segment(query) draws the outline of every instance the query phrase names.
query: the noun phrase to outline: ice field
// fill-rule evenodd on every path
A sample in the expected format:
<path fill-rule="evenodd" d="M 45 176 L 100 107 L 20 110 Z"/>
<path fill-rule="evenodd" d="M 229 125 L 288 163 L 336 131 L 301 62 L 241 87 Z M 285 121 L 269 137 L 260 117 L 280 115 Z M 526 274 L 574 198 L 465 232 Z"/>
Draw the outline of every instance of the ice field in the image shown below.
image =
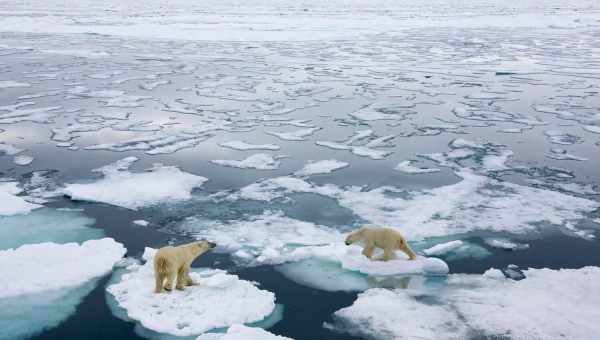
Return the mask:
<path fill-rule="evenodd" d="M 483 0 L 368 1 L 364 0 L 136 1 L 30 1 L 0 0 L 0 340 L 25 339 L 278 340 L 293 339 L 600 339 L 600 251 L 600 1 Z M 217 247 L 194 262 L 191 276 L 199 285 L 165 294 L 155 294 L 152 259 L 157 248 L 201 239 L 217 242 Z M 391 261 L 370 261 L 361 254 L 361 245 L 345 246 L 346 234 L 364 224 L 389 226 L 403 233 L 418 257 L 410 262 L 401 252 Z"/>

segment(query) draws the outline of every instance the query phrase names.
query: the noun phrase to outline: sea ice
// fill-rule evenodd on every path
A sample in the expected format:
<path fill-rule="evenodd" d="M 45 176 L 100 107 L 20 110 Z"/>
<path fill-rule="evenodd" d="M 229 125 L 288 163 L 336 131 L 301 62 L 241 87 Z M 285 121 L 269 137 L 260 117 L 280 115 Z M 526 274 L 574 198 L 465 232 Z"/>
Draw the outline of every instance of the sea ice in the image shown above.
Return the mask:
<path fill-rule="evenodd" d="M 492 247 L 497 248 L 508 250 L 518 250 L 525 249 L 529 248 L 529 244 L 523 243 L 518 243 L 506 238 L 484 238 L 484 243 Z"/>
<path fill-rule="evenodd" d="M 425 168 L 413 166 L 414 161 L 410 160 L 406 160 L 401 162 L 393 169 L 406 173 L 411 174 L 419 174 L 430 173 L 439 172 L 440 170 L 441 169 L 433 168 Z"/>
<path fill-rule="evenodd" d="M 187 288 L 183 291 L 175 291 L 158 294 L 154 293 L 154 278 L 153 259 L 156 249 L 146 248 L 143 257 L 146 262 L 144 265 L 134 264 L 127 268 L 127 272 L 122 275 L 120 281 L 108 286 L 107 290 L 114 298 L 119 307 L 125 309 L 129 318 L 140 322 L 142 326 L 155 332 L 166 333 L 178 336 L 186 336 L 197 335 L 215 329 L 243 323 L 251 323 L 263 320 L 273 312 L 275 307 L 275 297 L 273 293 L 259 289 L 250 282 L 239 279 L 237 275 L 232 275 L 220 270 L 203 269 L 198 271 L 194 270 L 189 274 L 198 284 Z"/>
<path fill-rule="evenodd" d="M 31 85 L 32 84 L 26 83 L 25 83 L 9 80 L 0 80 L 0 89 L 6 88 L 25 87 L 30 87 Z"/>
<path fill-rule="evenodd" d="M 300 170 L 295 173 L 295 175 L 300 176 L 308 176 L 318 174 L 324 174 L 332 172 L 349 166 L 349 163 L 332 159 L 328 159 L 330 160 L 310 161 Z"/>
<path fill-rule="evenodd" d="M 143 172 L 133 172 L 127 171 L 132 163 L 137 161 L 137 157 L 128 157 L 114 163 L 94 170 L 103 174 L 102 178 L 91 182 L 66 184 L 63 192 L 74 200 L 81 200 L 106 203 L 131 209 L 138 209 L 142 207 L 158 204 L 165 201 L 184 200 L 191 198 L 191 191 L 195 188 L 199 187 L 205 182 L 207 178 L 182 171 L 177 167 L 158 164 Z"/>
<path fill-rule="evenodd" d="M 138 219 L 140 220 L 136 220 L 132 221 L 133 224 L 139 226 L 145 227 L 149 225 L 151 223 L 147 221 L 142 219 Z"/>
<path fill-rule="evenodd" d="M 498 270 L 489 270 L 484 275 L 454 274 L 449 276 L 444 285 L 432 291 L 404 289 L 389 290 L 376 288 L 360 294 L 352 306 L 340 310 L 335 313 L 336 328 L 357 335 L 380 339 L 419 338 L 460 339 L 476 335 L 487 337 L 508 337 L 515 340 L 538 339 L 574 339 L 595 338 L 600 336 L 600 327 L 597 322 L 600 317 L 600 312 L 597 307 L 600 302 L 600 294 L 594 285 L 600 277 L 600 267 L 585 267 L 580 269 L 529 269 L 524 271 L 526 278 L 519 281 L 508 279 Z M 419 323 L 407 323 L 402 320 L 419 320 Z"/>
<path fill-rule="evenodd" d="M 280 146 L 273 144 L 253 144 L 242 141 L 236 140 L 220 143 L 219 144 L 220 146 L 228 148 L 242 151 L 251 150 L 271 150 L 275 151 L 280 149 Z"/>
<path fill-rule="evenodd" d="M 23 166 L 24 166 L 28 165 L 32 163 L 34 159 L 32 156 L 24 155 L 16 155 L 13 160 L 13 161 L 16 165 Z"/>
<path fill-rule="evenodd" d="M 26 201 L 23 197 L 17 195 L 23 191 L 19 187 L 17 182 L 0 182 L 0 202 L 3 202 L 0 205 L 0 216 L 7 216 L 21 214 L 26 214 L 33 210 L 41 207 L 41 205 L 30 203 Z"/>
<path fill-rule="evenodd" d="M 260 170 L 274 170 L 279 168 L 281 162 L 278 160 L 282 156 L 276 156 L 274 157 L 271 155 L 263 153 L 259 153 L 250 156 L 242 160 L 211 160 L 212 163 L 230 167 L 246 169 L 248 168 Z"/>
<path fill-rule="evenodd" d="M 269 131 L 265 131 L 267 134 L 275 136 L 283 140 L 292 141 L 304 141 L 309 136 L 313 134 L 317 131 L 321 129 L 320 127 L 315 127 L 311 128 L 307 128 L 289 132 L 281 132 Z"/>
<path fill-rule="evenodd" d="M 114 264 L 122 258 L 126 251 L 123 245 L 109 238 L 85 241 L 81 244 L 73 243 L 60 244 L 50 243 L 27 244 L 15 249 L 0 250 L 0 276 L 12 279 L 0 281 L 0 298 L 37 293 L 45 291 L 78 286 L 92 279 L 103 275 L 111 271 Z"/>
<path fill-rule="evenodd" d="M 435 244 L 437 245 L 431 247 L 424 250 L 423 251 L 424 254 L 430 256 L 436 256 L 443 255 L 454 250 L 459 248 L 464 244 L 463 241 L 459 240 L 453 240 L 455 241 L 444 242 L 446 243 Z"/>
<path fill-rule="evenodd" d="M 199 336 L 196 340 L 293 340 L 287 337 L 278 336 L 271 333 L 261 328 L 253 327 L 248 327 L 240 324 L 236 324 L 229 327 L 226 333 L 206 333 Z"/>

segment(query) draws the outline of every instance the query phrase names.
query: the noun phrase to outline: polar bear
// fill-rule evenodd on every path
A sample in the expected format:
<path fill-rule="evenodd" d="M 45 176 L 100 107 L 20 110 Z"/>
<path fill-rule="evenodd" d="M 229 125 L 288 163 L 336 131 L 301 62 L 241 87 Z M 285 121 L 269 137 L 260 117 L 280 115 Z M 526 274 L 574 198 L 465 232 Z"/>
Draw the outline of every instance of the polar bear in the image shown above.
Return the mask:
<path fill-rule="evenodd" d="M 398 249 L 405 253 L 409 258 L 409 260 L 414 260 L 416 257 L 415 253 L 411 250 L 403 236 L 397 231 L 391 228 L 375 227 L 362 226 L 361 228 L 354 231 L 348 235 L 345 241 L 346 245 L 350 245 L 361 240 L 364 244 L 364 248 L 362 254 L 371 259 L 374 249 L 378 247 L 384 250 L 384 254 L 379 260 L 387 261 L 395 257 L 394 250 Z"/>
<path fill-rule="evenodd" d="M 163 292 L 163 288 L 168 291 L 172 290 L 172 285 L 175 278 L 177 278 L 176 287 L 179 290 L 183 290 L 185 286 L 192 286 L 194 283 L 189 274 L 190 265 L 197 257 L 216 246 L 216 244 L 205 240 L 194 242 L 178 246 L 169 246 L 161 248 L 156 252 L 154 259 L 155 283 L 155 293 Z M 165 284 L 165 278 L 167 281 Z"/>

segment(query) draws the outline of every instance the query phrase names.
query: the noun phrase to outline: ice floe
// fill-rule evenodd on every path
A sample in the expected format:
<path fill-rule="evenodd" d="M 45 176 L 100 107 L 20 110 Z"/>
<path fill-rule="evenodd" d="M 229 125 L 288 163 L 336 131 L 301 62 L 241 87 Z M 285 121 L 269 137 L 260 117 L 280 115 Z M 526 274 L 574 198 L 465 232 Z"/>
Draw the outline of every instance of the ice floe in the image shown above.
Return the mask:
<path fill-rule="evenodd" d="M 431 189 L 409 191 L 393 187 L 383 187 L 372 189 L 356 187 L 341 188 L 331 184 L 319 186 L 298 178 L 280 177 L 265 180 L 246 186 L 237 194 L 238 198 L 269 201 L 296 192 L 314 193 L 334 198 L 342 206 L 350 209 L 358 216 L 371 223 L 379 225 L 398 226 L 406 237 L 412 240 L 419 240 L 429 237 L 457 234 L 480 230 L 524 234 L 561 227 L 565 228 L 599 207 L 600 203 L 588 199 L 571 196 L 560 192 L 525 186 L 498 180 L 464 169 L 454 173 L 461 179 L 456 183 Z"/>
<path fill-rule="evenodd" d="M 263 153 L 259 153 L 249 156 L 242 160 L 211 160 L 212 163 L 230 167 L 246 169 L 246 168 L 250 168 L 260 170 L 274 170 L 279 168 L 281 162 L 279 160 L 281 156 L 274 156 L 267 154 Z"/>
<path fill-rule="evenodd" d="M 496 248 L 498 248 L 508 250 L 518 250 L 525 249 L 529 248 L 529 244 L 523 243 L 519 243 L 506 238 L 484 238 L 484 242 L 489 246 Z"/>
<path fill-rule="evenodd" d="M 453 240 L 455 241 L 451 241 L 443 243 L 437 244 L 431 247 L 424 250 L 423 251 L 424 254 L 430 256 L 437 256 L 445 254 L 461 247 L 464 243 L 463 241 L 459 240 Z"/>
<path fill-rule="evenodd" d="M 304 141 L 309 136 L 313 134 L 317 131 L 321 129 L 320 127 L 311 127 L 313 128 L 308 128 L 287 132 L 265 131 L 267 134 L 275 136 L 283 140 L 292 141 Z"/>
<path fill-rule="evenodd" d="M 13 158 L 13 162 L 17 165 L 22 166 L 26 166 L 32 163 L 34 159 L 32 156 L 26 155 L 17 155 Z"/>
<path fill-rule="evenodd" d="M 21 214 L 26 214 L 33 210 L 41 207 L 41 205 L 28 202 L 22 196 L 16 196 L 23 191 L 19 186 L 17 182 L 0 182 L 0 202 L 3 202 L 0 206 L 0 216 L 7 216 Z"/>
<path fill-rule="evenodd" d="M 44 291 L 73 287 L 83 284 L 87 281 L 110 272 L 114 264 L 122 258 L 126 251 L 123 245 L 109 238 L 85 241 L 81 244 L 73 243 L 60 244 L 50 243 L 27 244 L 15 249 L 0 250 L 0 273 L 2 277 L 9 277 L 12 279 L 0 281 L 0 298 L 36 293 Z"/>
<path fill-rule="evenodd" d="M 185 200 L 191 198 L 191 191 L 201 186 L 207 178 L 182 171 L 176 167 L 157 164 L 143 172 L 129 172 L 129 167 L 138 159 L 134 157 L 128 157 L 112 164 L 93 170 L 100 173 L 104 176 L 97 180 L 84 183 L 74 183 L 66 184 L 63 192 L 74 200 L 81 200 L 106 203 L 131 209 L 135 209 L 156 204 L 167 201 Z"/>
<path fill-rule="evenodd" d="M 114 298 L 119 307 L 125 310 L 128 318 L 139 322 L 145 328 L 156 332 L 182 336 L 198 335 L 214 329 L 222 328 L 238 324 L 245 324 L 261 321 L 270 315 L 275 309 L 275 294 L 259 289 L 250 282 L 239 279 L 237 275 L 232 275 L 220 270 L 205 269 L 192 271 L 190 275 L 198 285 L 188 287 L 183 291 L 175 291 L 158 294 L 154 293 L 154 280 L 153 257 L 156 250 L 147 247 L 143 256 L 145 264 L 132 264 L 122 276 L 119 281 L 108 286 L 107 290 Z"/>
<path fill-rule="evenodd" d="M 31 85 L 32 84 L 20 82 L 9 80 L 0 80 L 0 89 L 7 88 L 26 87 L 30 87 Z"/>
<path fill-rule="evenodd" d="M 263 329 L 255 327 L 249 327 L 239 324 L 230 326 L 226 333 L 206 333 L 199 336 L 196 340 L 293 340 L 287 337 L 275 335 Z"/>
<path fill-rule="evenodd" d="M 411 160 L 407 160 L 400 162 L 394 169 L 405 173 L 412 174 L 419 174 L 430 173 L 439 172 L 440 170 L 441 169 L 433 168 L 429 168 L 417 167 L 411 164 L 415 162 Z"/>
<path fill-rule="evenodd" d="M 492 269 L 482 275 L 452 274 L 438 289 L 399 289 L 391 290 L 375 288 L 360 294 L 352 306 L 340 310 L 335 313 L 336 328 L 352 334 L 379 339 L 417 338 L 456 339 L 474 336 L 497 337 L 508 337 L 515 340 L 536 339 L 592 338 L 600 336 L 600 328 L 597 323 L 600 313 L 597 307 L 600 302 L 600 294 L 595 287 L 595 283 L 600 277 L 600 267 L 585 267 L 580 269 L 530 269 L 523 271 L 526 278 L 519 281 L 508 279 L 498 270 Z M 419 320 L 419 323 L 406 323 L 405 320 Z"/>
<path fill-rule="evenodd" d="M 0 216 L 0 249 L 5 249 L 14 248 L 26 244 L 48 242 L 58 243 L 81 242 L 90 239 L 99 238 L 103 236 L 103 232 L 101 229 L 91 228 L 95 220 L 82 214 L 80 211 L 73 211 L 57 210 L 49 208 L 41 208 L 33 211 L 27 214 L 8 216 Z"/>
<path fill-rule="evenodd" d="M 26 150 L 22 149 L 21 149 L 13 145 L 4 143 L 0 143 L 0 156 L 3 155 L 7 155 L 12 156 L 10 155 L 15 155 L 24 151 Z"/>
<path fill-rule="evenodd" d="M 271 150 L 275 151 L 280 149 L 280 146 L 273 144 L 253 144 L 242 141 L 236 140 L 232 140 L 234 141 L 230 141 L 219 143 L 220 146 L 228 148 L 242 151 L 251 150 Z"/>
<path fill-rule="evenodd" d="M 349 163 L 332 159 L 328 159 L 330 160 L 310 161 L 301 169 L 294 174 L 300 176 L 308 176 L 318 174 L 324 174 L 332 172 L 349 166 Z"/>
<path fill-rule="evenodd" d="M 140 220 L 136 220 L 132 221 L 133 224 L 139 226 L 146 227 L 151 224 L 147 221 L 142 219 L 138 219 Z"/>

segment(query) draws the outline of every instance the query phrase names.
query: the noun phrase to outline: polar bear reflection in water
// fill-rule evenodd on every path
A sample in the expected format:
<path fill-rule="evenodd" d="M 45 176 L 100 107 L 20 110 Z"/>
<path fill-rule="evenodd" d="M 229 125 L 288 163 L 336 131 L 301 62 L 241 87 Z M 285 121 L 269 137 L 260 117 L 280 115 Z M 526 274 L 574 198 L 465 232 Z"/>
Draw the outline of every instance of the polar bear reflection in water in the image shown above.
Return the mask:
<path fill-rule="evenodd" d="M 391 228 L 385 228 L 364 226 L 349 234 L 345 241 L 346 245 L 350 245 L 356 242 L 361 242 L 365 245 L 362 254 L 371 260 L 375 248 L 381 248 L 384 252 L 382 257 L 376 259 L 379 260 L 387 261 L 395 258 L 394 250 L 399 250 L 405 253 L 411 261 L 412 260 L 416 259 L 416 255 L 408 245 L 403 236 L 397 231 Z"/>
<path fill-rule="evenodd" d="M 172 246 L 163 247 L 158 250 L 154 258 L 155 283 L 155 293 L 160 293 L 164 290 L 171 291 L 173 282 L 176 278 L 176 289 L 183 290 L 187 286 L 191 286 L 195 284 L 189 275 L 190 265 L 195 259 L 204 253 L 216 247 L 215 243 L 204 240 L 199 241 L 174 247 Z"/>

